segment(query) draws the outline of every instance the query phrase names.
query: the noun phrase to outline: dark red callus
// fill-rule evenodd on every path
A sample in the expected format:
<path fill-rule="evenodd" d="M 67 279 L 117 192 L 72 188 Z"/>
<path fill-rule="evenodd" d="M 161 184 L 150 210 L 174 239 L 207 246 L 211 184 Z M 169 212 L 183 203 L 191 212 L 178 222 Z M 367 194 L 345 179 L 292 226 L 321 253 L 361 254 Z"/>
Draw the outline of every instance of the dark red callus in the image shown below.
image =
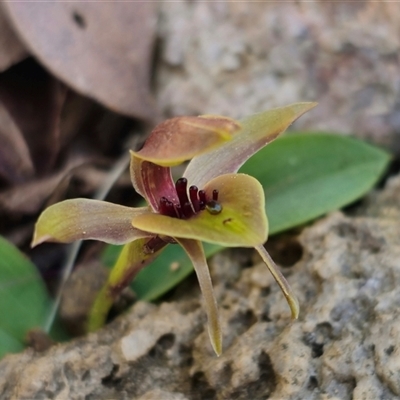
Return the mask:
<path fill-rule="evenodd" d="M 219 194 L 218 190 L 214 189 L 212 193 L 212 199 L 215 201 L 219 200 L 218 199 L 218 194 Z"/>
<path fill-rule="evenodd" d="M 177 215 L 174 204 L 167 199 L 166 197 L 162 197 L 160 200 L 160 204 L 159 209 L 160 214 L 166 215 L 172 217 L 177 217 Z"/>
<path fill-rule="evenodd" d="M 198 196 L 198 189 L 196 186 L 192 186 L 189 188 L 189 192 L 190 200 L 192 204 L 193 208 L 196 213 L 200 211 L 200 202 Z"/>
<path fill-rule="evenodd" d="M 187 192 L 187 179 L 185 178 L 179 178 L 176 182 L 175 186 L 176 190 L 179 200 L 179 202 L 182 207 L 187 203 L 189 202 L 189 200 Z"/>
<path fill-rule="evenodd" d="M 180 218 L 188 218 L 194 215 L 195 213 L 190 202 L 189 201 L 182 205 L 182 217 Z"/>
<path fill-rule="evenodd" d="M 207 203 L 206 194 L 204 190 L 200 190 L 198 193 L 200 205 L 200 209 L 203 210 L 205 209 L 206 201 Z"/>
<path fill-rule="evenodd" d="M 187 190 L 187 178 L 181 178 L 176 181 L 175 187 L 178 200 L 177 204 L 170 201 L 165 197 L 161 197 L 159 205 L 159 214 L 165 215 L 176 218 L 187 219 L 195 215 L 206 208 L 207 203 L 212 201 L 216 202 L 218 199 L 218 190 L 213 190 L 212 195 L 212 199 L 208 199 L 205 190 L 199 190 L 196 186 L 192 186 Z"/>

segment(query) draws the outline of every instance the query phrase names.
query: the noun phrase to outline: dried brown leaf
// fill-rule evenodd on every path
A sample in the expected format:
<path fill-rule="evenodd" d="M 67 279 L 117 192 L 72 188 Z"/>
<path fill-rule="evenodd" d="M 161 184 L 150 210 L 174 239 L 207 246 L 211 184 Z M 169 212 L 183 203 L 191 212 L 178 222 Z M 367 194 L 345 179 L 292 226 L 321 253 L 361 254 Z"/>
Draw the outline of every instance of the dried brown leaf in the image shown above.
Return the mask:
<path fill-rule="evenodd" d="M 77 156 L 72 156 L 59 171 L 45 177 L 36 179 L 2 191 L 0 194 L 0 214 L 5 213 L 9 215 L 32 215 L 44 208 L 62 200 L 71 195 L 74 197 L 79 196 L 84 197 L 91 194 L 100 187 L 107 178 L 108 174 L 109 162 L 101 157 L 89 154 L 85 154 Z M 130 180 L 128 175 L 120 179 L 117 186 L 130 186 Z"/>
<path fill-rule="evenodd" d="M 0 3 L 0 72 L 1 72 L 7 69 L 11 66 L 29 56 L 25 47 L 21 42 L 10 25 Z"/>
<path fill-rule="evenodd" d="M 18 33 L 28 48 L 50 71 L 77 91 L 98 101 L 115 111 L 131 116 L 149 119 L 154 117 L 154 106 L 150 91 L 150 66 L 153 40 L 155 35 L 155 19 L 156 5 L 152 2 L 22 2 L 6 2 L 4 6 Z"/>
<path fill-rule="evenodd" d="M 28 148 L 24 138 L 21 132 L 18 128 L 5 108 L 0 101 L 0 176 L 11 183 L 17 183 L 22 182 L 33 175 L 34 169 Z"/>
<path fill-rule="evenodd" d="M 65 172 L 61 172 L 44 178 L 22 184 L 12 188 L 3 191 L 0 195 L 0 209 L 2 213 L 15 214 L 30 214 L 32 215 L 38 212 L 46 199 L 58 185 L 65 175 Z"/>
<path fill-rule="evenodd" d="M 12 67 L 0 75 L 0 100 L 23 135 L 30 151 L 32 161 L 38 173 L 42 174 L 47 171 L 53 166 L 59 150 L 59 123 L 61 111 L 64 102 L 66 90 L 65 86 L 50 75 L 40 66 L 31 59 Z"/>

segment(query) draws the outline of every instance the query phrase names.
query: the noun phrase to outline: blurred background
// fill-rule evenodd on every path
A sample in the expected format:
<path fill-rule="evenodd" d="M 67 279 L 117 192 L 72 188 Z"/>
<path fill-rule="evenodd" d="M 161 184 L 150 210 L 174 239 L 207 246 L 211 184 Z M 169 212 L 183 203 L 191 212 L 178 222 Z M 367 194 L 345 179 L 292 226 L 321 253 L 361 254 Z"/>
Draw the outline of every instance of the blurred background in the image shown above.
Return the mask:
<path fill-rule="evenodd" d="M 370 1 L 348 2 L 263 2 L 257 3 L 184 1 L 160 3 L 27 3 L 11 2 L 0 4 L 0 232 L 17 245 L 27 246 L 37 214 L 45 205 L 69 196 L 89 196 L 99 187 L 111 165 L 130 147 L 139 147 L 151 127 L 165 118 L 179 115 L 220 114 L 238 118 L 266 109 L 300 101 L 318 101 L 319 107 L 296 122 L 296 128 L 329 131 L 360 137 L 400 154 L 400 78 L 399 72 L 400 10 L 395 3 Z M 127 203 L 125 188 L 129 188 L 129 177 L 125 176 L 116 183 Z"/>

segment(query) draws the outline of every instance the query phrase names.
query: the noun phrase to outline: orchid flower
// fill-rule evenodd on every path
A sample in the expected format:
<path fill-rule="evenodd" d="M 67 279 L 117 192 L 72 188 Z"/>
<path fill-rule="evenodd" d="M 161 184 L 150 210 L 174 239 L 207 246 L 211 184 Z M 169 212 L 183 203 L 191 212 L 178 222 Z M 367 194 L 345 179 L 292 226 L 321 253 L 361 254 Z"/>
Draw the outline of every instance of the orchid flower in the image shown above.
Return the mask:
<path fill-rule="evenodd" d="M 298 318 L 299 308 L 297 300 L 285 279 L 263 246 L 268 234 L 268 226 L 263 188 L 255 178 L 237 172 L 241 165 L 256 152 L 276 138 L 297 118 L 315 106 L 315 103 L 297 103 L 250 116 L 238 122 L 226 117 L 210 115 L 195 117 L 176 117 L 159 124 L 152 132 L 140 151 L 131 152 L 130 174 L 134 188 L 148 202 L 146 207 L 132 208 L 97 200 L 83 199 L 66 200 L 51 206 L 42 213 L 36 224 L 32 246 L 48 241 L 67 243 L 83 239 L 94 239 L 113 244 L 125 244 L 115 266 L 111 271 L 107 282 L 99 293 L 89 316 L 88 330 L 96 329 L 104 324 L 109 310 L 117 296 L 128 285 L 138 272 L 156 257 L 168 243 L 178 243 L 186 251 L 194 266 L 203 296 L 208 320 L 208 331 L 214 351 L 219 356 L 222 351 L 222 336 L 218 311 L 208 267 L 202 245 L 203 241 L 230 247 L 254 247 L 261 256 L 286 297 L 293 318 Z M 171 173 L 171 168 L 188 160 L 191 160 L 181 178 L 174 182 Z"/>

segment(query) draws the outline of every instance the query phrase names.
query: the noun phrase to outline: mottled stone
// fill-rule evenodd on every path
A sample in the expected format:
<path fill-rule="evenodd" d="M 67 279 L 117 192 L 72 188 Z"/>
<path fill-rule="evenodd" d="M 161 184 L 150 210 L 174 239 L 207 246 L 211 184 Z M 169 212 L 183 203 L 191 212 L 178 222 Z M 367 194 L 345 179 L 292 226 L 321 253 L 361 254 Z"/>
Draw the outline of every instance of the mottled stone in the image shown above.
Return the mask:
<path fill-rule="evenodd" d="M 353 2 L 302 1 L 290 2 L 207 2 L 186 0 L 179 2 L 163 2 L 160 8 L 160 56 L 156 71 L 156 88 L 159 107 L 167 116 L 212 113 L 239 118 L 253 113 L 299 101 L 318 101 L 320 106 L 303 117 L 296 123 L 296 128 L 332 131 L 359 136 L 371 140 L 400 154 L 400 89 L 399 80 L 400 60 L 400 9 L 397 3 L 368 0 Z"/>

